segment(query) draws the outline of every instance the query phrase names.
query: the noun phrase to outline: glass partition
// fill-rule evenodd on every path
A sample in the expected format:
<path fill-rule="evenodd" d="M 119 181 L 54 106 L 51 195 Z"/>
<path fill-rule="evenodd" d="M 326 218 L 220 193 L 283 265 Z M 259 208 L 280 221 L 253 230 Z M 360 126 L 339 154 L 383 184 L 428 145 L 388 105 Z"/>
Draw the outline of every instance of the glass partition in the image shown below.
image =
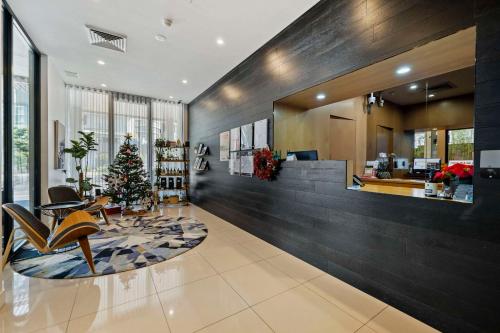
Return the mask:
<path fill-rule="evenodd" d="M 274 150 L 281 154 L 281 158 L 301 159 L 305 156 L 313 156 L 320 160 L 347 160 L 354 177 L 352 183 L 348 182 L 349 189 L 426 198 L 471 202 L 473 193 L 472 181 L 474 166 L 474 94 L 475 72 L 475 28 L 473 27 L 419 47 L 281 99 L 274 102 Z M 306 155 L 306 151 L 316 153 Z"/>

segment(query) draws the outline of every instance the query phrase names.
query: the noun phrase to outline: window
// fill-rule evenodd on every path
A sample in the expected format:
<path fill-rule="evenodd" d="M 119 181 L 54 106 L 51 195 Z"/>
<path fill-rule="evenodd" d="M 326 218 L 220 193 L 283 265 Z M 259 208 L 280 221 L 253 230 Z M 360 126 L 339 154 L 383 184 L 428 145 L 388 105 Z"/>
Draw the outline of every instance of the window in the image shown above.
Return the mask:
<path fill-rule="evenodd" d="M 68 134 L 68 139 L 75 139 L 79 137 L 78 131 L 90 132 L 94 132 L 96 140 L 99 144 L 97 150 L 89 153 L 89 169 L 88 176 L 92 178 L 92 184 L 103 185 L 102 176 L 106 173 L 109 162 L 109 97 L 108 93 L 102 91 L 90 89 L 84 89 L 67 85 L 66 90 L 67 107 L 66 112 L 67 113 L 66 120 Z M 69 155 L 66 155 L 67 169 L 68 176 L 77 177 L 74 167 L 74 162 Z"/>
<path fill-rule="evenodd" d="M 22 30 L 14 23 L 13 36 L 12 84 L 12 164 L 13 197 L 13 201 L 23 206 L 28 209 L 32 209 L 34 205 L 33 198 L 33 192 L 34 186 L 31 161 L 32 157 L 30 153 L 33 125 L 30 119 L 33 115 L 34 97 L 34 52 Z"/>
<path fill-rule="evenodd" d="M 133 142 L 137 144 L 142 159 L 145 167 L 148 165 L 148 152 L 149 122 L 148 118 L 149 108 L 149 103 L 146 102 L 145 98 L 123 98 L 114 101 L 114 153 L 118 152 L 119 148 L 123 143 L 126 134 L 131 134 Z"/>
<path fill-rule="evenodd" d="M 132 134 L 134 141 L 138 146 L 145 168 L 152 174 L 152 164 L 149 160 L 153 153 L 155 139 L 161 137 L 172 141 L 183 140 L 183 133 L 185 105 L 161 100 L 153 100 L 149 98 L 82 87 L 67 85 L 66 90 L 67 105 L 66 109 L 67 139 L 79 138 L 78 131 L 95 132 L 98 144 L 97 151 L 89 153 L 89 175 L 92 179 L 92 184 L 105 185 L 102 176 L 107 173 L 109 164 L 114 160 L 115 156 L 127 133 Z M 75 177 L 74 162 L 67 156 L 68 174 Z"/>
<path fill-rule="evenodd" d="M 447 155 L 447 159 L 450 164 L 455 163 L 459 161 L 463 162 L 467 162 L 467 164 L 473 164 L 474 156 L 474 128 L 466 128 L 468 129 L 448 130 Z"/>
<path fill-rule="evenodd" d="M 424 158 L 425 156 L 425 148 L 426 132 L 424 131 L 416 131 L 414 137 L 414 158 Z"/>

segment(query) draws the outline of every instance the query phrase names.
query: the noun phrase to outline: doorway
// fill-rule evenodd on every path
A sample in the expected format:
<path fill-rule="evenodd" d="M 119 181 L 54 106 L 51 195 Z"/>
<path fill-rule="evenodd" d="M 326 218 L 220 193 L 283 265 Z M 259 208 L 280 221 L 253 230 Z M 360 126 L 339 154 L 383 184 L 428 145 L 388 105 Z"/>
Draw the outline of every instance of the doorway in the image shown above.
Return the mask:
<path fill-rule="evenodd" d="M 356 120 L 334 116 L 330 116 L 330 129 L 329 134 L 330 140 L 330 160 L 348 160 L 353 161 L 354 170 L 356 170 Z"/>
<path fill-rule="evenodd" d="M 385 153 L 389 154 L 393 153 L 393 128 L 377 125 L 376 130 L 376 145 L 377 151 L 376 158 L 378 158 L 380 153 Z"/>

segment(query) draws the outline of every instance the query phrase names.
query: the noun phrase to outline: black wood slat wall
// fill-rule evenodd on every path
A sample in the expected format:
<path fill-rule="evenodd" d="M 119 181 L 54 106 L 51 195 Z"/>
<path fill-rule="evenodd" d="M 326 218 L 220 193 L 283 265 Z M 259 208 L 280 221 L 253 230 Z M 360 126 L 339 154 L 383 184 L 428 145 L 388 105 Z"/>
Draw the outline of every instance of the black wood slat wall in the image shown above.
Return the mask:
<path fill-rule="evenodd" d="M 190 139 L 193 145 L 202 142 L 210 147 L 210 171 L 203 175 L 193 175 L 191 196 L 194 203 L 405 312 L 439 329 L 450 332 L 500 331 L 499 303 L 500 295 L 500 181 L 475 178 L 474 205 L 469 205 L 344 190 L 340 175 L 344 167 L 340 161 L 328 166 L 286 164 L 277 182 L 263 182 L 257 179 L 228 175 L 228 162 L 219 162 L 219 132 L 264 118 L 272 119 L 273 101 L 293 93 L 408 50 L 414 47 L 474 25 L 477 29 L 477 48 L 475 113 L 476 163 L 481 149 L 500 149 L 500 1 L 488 0 L 464 1 L 368 0 L 322 1 L 220 80 L 189 105 Z M 227 95 L 227 87 L 240 93 Z"/>

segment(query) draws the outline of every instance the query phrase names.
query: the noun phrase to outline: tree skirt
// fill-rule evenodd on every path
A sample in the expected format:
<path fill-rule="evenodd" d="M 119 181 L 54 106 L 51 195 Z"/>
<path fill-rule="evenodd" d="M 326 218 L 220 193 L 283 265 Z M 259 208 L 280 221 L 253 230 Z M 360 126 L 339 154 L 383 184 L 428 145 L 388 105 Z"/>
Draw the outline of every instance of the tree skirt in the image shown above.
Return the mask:
<path fill-rule="evenodd" d="M 11 265 L 15 271 L 26 276 L 51 279 L 68 279 L 111 274 L 141 268 L 161 262 L 183 253 L 199 245 L 207 235 L 207 229 L 205 225 L 195 219 L 186 217 L 166 217 L 162 216 L 150 217 L 133 217 L 111 219 L 111 225 L 101 225 L 101 231 L 90 236 L 89 240 L 96 270 L 96 275 L 91 272 L 80 248 L 62 253 L 41 254 L 30 245 L 26 245 L 20 256 L 14 259 Z"/>

